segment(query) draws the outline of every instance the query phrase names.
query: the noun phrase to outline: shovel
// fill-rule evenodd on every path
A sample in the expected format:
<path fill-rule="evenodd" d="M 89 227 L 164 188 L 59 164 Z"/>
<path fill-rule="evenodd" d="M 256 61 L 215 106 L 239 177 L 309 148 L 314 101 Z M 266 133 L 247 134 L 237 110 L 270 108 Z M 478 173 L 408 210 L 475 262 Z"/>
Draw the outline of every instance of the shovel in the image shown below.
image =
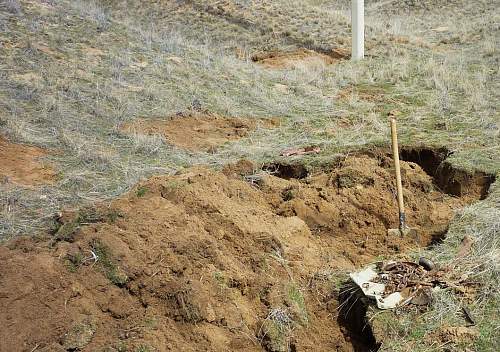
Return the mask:
<path fill-rule="evenodd" d="M 392 149 L 395 168 L 397 189 L 397 193 L 399 213 L 399 229 L 389 229 L 387 234 L 391 235 L 410 236 L 416 237 L 416 230 L 408 227 L 406 224 L 406 219 L 403 196 L 403 191 L 401 177 L 399 155 L 397 135 L 396 122 L 395 118 L 391 117 L 390 121 L 391 127 L 392 145 Z"/>

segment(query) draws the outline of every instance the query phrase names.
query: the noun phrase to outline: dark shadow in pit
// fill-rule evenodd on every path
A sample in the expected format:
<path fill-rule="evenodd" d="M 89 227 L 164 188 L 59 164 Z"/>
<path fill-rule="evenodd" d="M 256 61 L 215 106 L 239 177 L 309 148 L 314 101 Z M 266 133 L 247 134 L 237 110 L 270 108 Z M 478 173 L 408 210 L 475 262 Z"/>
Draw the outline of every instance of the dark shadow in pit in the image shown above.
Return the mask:
<path fill-rule="evenodd" d="M 417 164 L 430 176 L 431 176 L 436 187 L 444 193 L 457 197 L 466 197 L 472 200 L 483 200 L 487 196 L 491 184 L 495 182 L 495 176 L 479 171 L 471 172 L 455 167 L 446 159 L 453 153 L 446 148 L 417 147 L 407 146 L 400 147 L 400 156 L 401 160 Z M 269 172 L 278 177 L 286 179 L 302 179 L 307 177 L 309 173 L 306 167 L 299 163 L 283 163 L 277 162 L 264 165 L 263 170 Z M 387 160 L 392 159 L 392 154 L 389 148 L 376 148 L 371 150 L 365 149 L 353 154 L 364 155 Z M 329 165 L 323 165 L 324 170 L 332 169 L 334 162 Z M 392 161 L 391 161 L 384 166 L 387 167 L 392 167 Z"/>
<path fill-rule="evenodd" d="M 263 170 L 272 174 L 277 177 L 282 178 L 287 180 L 292 179 L 303 179 L 307 177 L 309 173 L 307 169 L 304 165 L 296 163 L 297 164 L 276 163 L 272 163 L 264 165 Z"/>
<path fill-rule="evenodd" d="M 443 161 L 452 153 L 445 148 L 438 148 L 434 149 L 426 148 L 419 148 L 403 147 L 400 152 L 400 156 L 402 160 L 416 163 L 428 174 L 433 177 L 436 177 L 436 173 L 440 166 Z"/>
<path fill-rule="evenodd" d="M 405 147 L 400 150 L 401 159 L 408 162 L 413 162 L 419 165 L 428 174 L 432 176 L 437 187 L 447 194 L 459 197 L 468 196 L 481 200 L 487 197 L 490 185 L 495 181 L 495 176 L 478 171 L 471 173 L 453 166 L 453 165 L 445 159 L 453 153 L 445 148 L 406 147 Z"/>
<path fill-rule="evenodd" d="M 495 182 L 495 176 L 479 171 L 470 172 L 453 166 L 447 159 L 453 152 L 444 147 L 428 147 L 402 146 L 400 149 L 400 159 L 407 162 L 412 162 L 420 166 L 427 174 L 433 178 L 433 183 L 444 193 L 457 197 L 466 197 L 472 200 L 482 200 L 487 197 L 490 185 Z M 385 163 L 384 167 L 392 167 L 392 153 L 389 148 L 376 148 L 372 149 L 362 149 L 356 154 L 366 155 L 377 158 Z M 386 160 L 391 160 L 389 164 Z"/>
<path fill-rule="evenodd" d="M 353 347 L 355 352 L 376 352 L 380 348 L 381 344 L 376 341 L 372 328 L 366 316 L 366 314 L 369 302 L 362 292 L 360 288 L 351 281 L 344 284 L 340 291 L 338 299 L 339 303 L 339 311 L 337 320 L 343 331 L 345 336 L 349 339 Z"/>
<path fill-rule="evenodd" d="M 432 248 L 439 245 L 440 244 L 445 240 L 448 232 L 448 228 L 447 226 L 444 230 L 437 232 L 433 233 L 429 244 L 428 243 L 427 248 Z"/>

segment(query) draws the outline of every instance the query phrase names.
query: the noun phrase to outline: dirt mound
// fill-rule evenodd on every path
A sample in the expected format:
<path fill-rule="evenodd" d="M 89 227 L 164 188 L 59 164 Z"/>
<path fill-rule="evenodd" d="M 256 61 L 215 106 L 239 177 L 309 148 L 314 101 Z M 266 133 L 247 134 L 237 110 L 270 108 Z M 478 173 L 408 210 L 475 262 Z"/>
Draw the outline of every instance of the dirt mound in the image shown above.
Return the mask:
<path fill-rule="evenodd" d="M 128 133 L 139 133 L 151 135 L 161 135 L 171 144 L 193 151 L 213 151 L 218 147 L 229 141 L 236 140 L 246 136 L 260 124 L 265 127 L 271 127 L 277 122 L 273 120 L 257 119 L 231 118 L 209 113 L 195 112 L 181 113 L 166 119 L 139 119 L 124 125 L 122 129 Z"/>
<path fill-rule="evenodd" d="M 233 176 L 245 176 L 253 174 L 256 170 L 256 167 L 254 163 L 246 159 L 240 159 L 239 161 L 235 163 L 227 164 L 222 170 L 222 171 L 225 175 L 229 177 Z"/>
<path fill-rule="evenodd" d="M 386 237 L 387 228 L 397 228 L 397 208 L 395 200 L 395 186 L 391 159 L 383 155 L 376 158 L 365 156 L 349 157 L 329 172 L 321 172 L 311 175 L 302 180 L 292 179 L 288 180 L 270 179 L 263 183 L 263 188 L 278 214 L 282 216 L 297 216 L 304 220 L 313 233 L 319 235 L 323 239 L 335 238 L 335 240 L 324 242 L 323 249 L 332 246 L 331 250 L 344 253 L 344 257 L 354 265 L 362 264 L 379 255 L 397 252 L 417 243 L 424 247 L 446 232 L 448 223 L 452 217 L 455 209 L 466 204 L 463 199 L 446 196 L 434 185 L 433 178 L 428 175 L 415 163 L 402 163 L 402 173 L 408 224 L 418 229 L 419 237 L 402 239 Z"/>
<path fill-rule="evenodd" d="M 27 186 L 33 186 L 51 183 L 55 176 L 54 170 L 40 162 L 39 158 L 46 156 L 46 152 L 40 148 L 18 144 L 14 144 L 9 142 L 0 135 L 0 182 L 11 182 Z"/>
<path fill-rule="evenodd" d="M 20 239 L 0 248 L 0 311 L 2 351 L 30 351 L 37 346 L 38 351 L 118 351 L 122 350 L 193 351 L 299 351 L 354 351 L 352 338 L 336 321 L 340 272 L 372 260 L 378 255 L 396 253 L 416 244 L 414 239 L 388 238 L 385 229 L 396 226 L 397 213 L 391 164 L 387 158 L 349 157 L 330 169 L 298 179 L 285 179 L 265 174 L 258 178 L 250 162 L 242 162 L 226 169 L 226 174 L 201 168 L 193 168 L 171 177 L 154 177 L 140 184 L 128 194 L 108 204 L 61 215 L 61 225 L 47 241 Z M 435 234 L 444 231 L 456 208 L 463 205 L 464 201 L 439 192 L 430 177 L 416 164 L 403 162 L 403 179 L 408 207 L 408 223 L 419 228 L 424 246 Z M 253 172 L 252 182 L 245 182 L 240 175 L 246 172 Z"/>
<path fill-rule="evenodd" d="M 307 65 L 322 64 L 330 65 L 335 63 L 342 59 L 346 59 L 347 55 L 339 50 L 326 53 L 320 53 L 316 51 L 307 49 L 301 49 L 291 52 L 269 52 L 259 53 L 252 56 L 251 60 L 270 68 L 288 68 L 305 64 Z"/>

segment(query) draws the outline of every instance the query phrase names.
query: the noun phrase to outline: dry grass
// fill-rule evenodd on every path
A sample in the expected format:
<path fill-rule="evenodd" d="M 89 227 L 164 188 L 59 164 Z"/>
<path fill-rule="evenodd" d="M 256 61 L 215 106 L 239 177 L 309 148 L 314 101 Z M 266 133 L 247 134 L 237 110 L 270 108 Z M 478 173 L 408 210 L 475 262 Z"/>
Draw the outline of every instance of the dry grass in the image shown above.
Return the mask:
<path fill-rule="evenodd" d="M 277 159 L 281 149 L 313 144 L 322 146 L 321 155 L 301 158 L 304 163 L 321 163 L 341 153 L 374 144 L 388 144 L 387 114 L 391 109 L 400 111 L 401 139 L 403 143 L 445 146 L 454 151 L 451 160 L 460 167 L 496 173 L 500 170 L 500 120 L 497 109 L 498 93 L 498 12 L 494 1 L 376 1 L 367 3 L 367 59 L 357 65 L 345 60 L 335 65 L 301 65 L 288 69 L 272 70 L 257 65 L 248 58 L 256 52 L 271 50 L 293 50 L 304 47 L 326 52 L 334 48 L 349 48 L 349 1 L 298 0 L 260 1 L 217 1 L 218 9 L 214 1 L 156 2 L 145 7 L 143 2 L 76 1 L 62 0 L 35 2 L 10 0 L 0 3 L 0 132 L 15 141 L 36 145 L 55 151 L 48 157 L 57 164 L 59 182 L 54 186 L 34 189 L 0 185 L 0 238 L 39 232 L 50 224 L 53 213 L 62 207 L 89 203 L 116 196 L 129 189 L 140 179 L 155 173 L 169 173 L 190 165 L 202 163 L 217 167 L 243 157 L 262 163 Z M 198 107 L 229 116 L 283 118 L 277 129 L 258 129 L 248 137 L 218 149 L 216 153 L 190 153 L 170 145 L 160 137 L 120 133 L 120 124 L 138 118 L 156 118 Z M 496 190 L 486 201 L 467 208 L 453 224 L 446 242 L 436 253 L 443 262 L 451 260 L 458 241 L 467 233 L 477 237 L 476 250 L 466 262 L 455 264 L 458 272 L 469 272 L 485 281 L 484 297 L 473 307 L 473 313 L 484 318 L 484 333 L 478 343 L 484 345 L 497 331 L 488 318 L 491 305 L 499 307 L 493 288 L 498 286 L 497 249 L 499 194 Z M 426 315 L 426 324 L 440 324 L 447 319 L 455 320 L 459 305 L 445 294 L 434 312 Z M 444 17 L 431 10 L 444 7 Z M 483 266 L 474 265 L 479 257 Z M 412 324 L 413 331 L 422 331 Z"/>
<path fill-rule="evenodd" d="M 387 338 L 382 345 L 382 351 L 441 351 L 445 347 L 450 351 L 463 351 L 466 347 L 478 351 L 494 351 L 499 342 L 498 330 L 500 326 L 497 315 L 500 304 L 500 297 L 498 289 L 500 285 L 500 268 L 499 264 L 500 254 L 500 225 L 497 220 L 500 215 L 500 185 L 498 181 L 492 187 L 491 195 L 485 200 L 467 207 L 457 215 L 451 226 L 443 243 L 433 248 L 414 253 L 415 259 L 421 256 L 432 258 L 439 266 L 449 267 L 456 281 L 466 279 L 472 282 L 478 282 L 482 285 L 475 296 L 461 295 L 450 289 L 443 290 L 435 294 L 435 300 L 431 309 L 424 314 L 418 313 L 405 314 L 397 316 L 389 312 L 381 313 L 372 310 L 373 319 L 380 329 L 387 332 Z M 476 323 L 472 329 L 479 334 L 476 341 L 463 341 L 456 339 L 444 344 L 432 336 L 444 326 L 464 326 L 468 324 L 464 317 L 463 306 L 469 310 Z M 471 250 L 464 257 L 456 257 L 462 240 L 466 236 L 472 238 L 474 243 Z"/>

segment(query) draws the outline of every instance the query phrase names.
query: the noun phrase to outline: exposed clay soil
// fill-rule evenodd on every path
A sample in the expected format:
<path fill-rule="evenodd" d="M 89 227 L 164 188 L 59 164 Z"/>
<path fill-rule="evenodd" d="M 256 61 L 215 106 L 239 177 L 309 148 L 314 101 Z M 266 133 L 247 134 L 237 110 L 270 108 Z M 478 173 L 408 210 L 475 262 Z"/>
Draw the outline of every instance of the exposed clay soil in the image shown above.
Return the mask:
<path fill-rule="evenodd" d="M 109 204 L 60 216 L 61 226 L 48 240 L 18 239 L 0 248 L 0 347 L 1 351 L 72 351 L 118 351 L 126 345 L 129 352 L 146 345 L 160 351 L 360 351 L 360 342 L 351 340 L 351 334 L 337 322 L 340 273 L 370 262 L 380 255 L 392 256 L 417 246 L 418 239 L 386 236 L 387 228 L 397 227 L 397 212 L 391 160 L 383 154 L 376 157 L 361 155 L 348 157 L 315 174 L 301 173 L 300 179 L 281 171 L 282 165 L 273 165 L 280 177 L 268 175 L 247 183 L 240 174 L 255 172 L 248 161 L 227 167 L 223 173 L 202 168 L 192 168 L 174 176 L 154 177 L 138 185 L 134 190 Z M 408 210 L 408 223 L 420 232 L 420 245 L 426 245 L 445 231 L 455 209 L 480 196 L 453 197 L 438 190 L 432 178 L 417 164 L 402 161 L 403 182 Z M 280 316 L 275 312 L 284 312 L 289 329 L 277 330 L 272 317 Z"/>
<path fill-rule="evenodd" d="M 271 68 L 290 68 L 299 65 L 305 65 L 324 64 L 329 65 L 334 64 L 341 60 L 347 58 L 346 54 L 340 51 L 334 51 L 327 53 L 321 53 L 313 50 L 305 49 L 300 49 L 292 52 L 267 52 L 256 54 L 252 56 L 252 61 L 256 62 L 264 66 Z"/>
<path fill-rule="evenodd" d="M 47 155 L 43 149 L 31 146 L 10 143 L 0 135 L 0 182 L 10 182 L 27 186 L 34 186 L 51 183 L 53 181 L 55 174 L 54 170 L 48 166 L 41 163 L 39 159 Z"/>
<path fill-rule="evenodd" d="M 276 125 L 277 121 L 269 119 L 251 119 L 219 116 L 221 115 L 202 112 L 191 112 L 189 113 L 180 113 L 165 119 L 139 119 L 124 125 L 123 130 L 129 133 L 134 132 L 152 135 L 162 135 L 169 143 L 188 150 L 195 151 L 213 151 L 218 147 L 229 141 L 233 141 L 245 137 L 258 126 L 269 127 Z"/>

